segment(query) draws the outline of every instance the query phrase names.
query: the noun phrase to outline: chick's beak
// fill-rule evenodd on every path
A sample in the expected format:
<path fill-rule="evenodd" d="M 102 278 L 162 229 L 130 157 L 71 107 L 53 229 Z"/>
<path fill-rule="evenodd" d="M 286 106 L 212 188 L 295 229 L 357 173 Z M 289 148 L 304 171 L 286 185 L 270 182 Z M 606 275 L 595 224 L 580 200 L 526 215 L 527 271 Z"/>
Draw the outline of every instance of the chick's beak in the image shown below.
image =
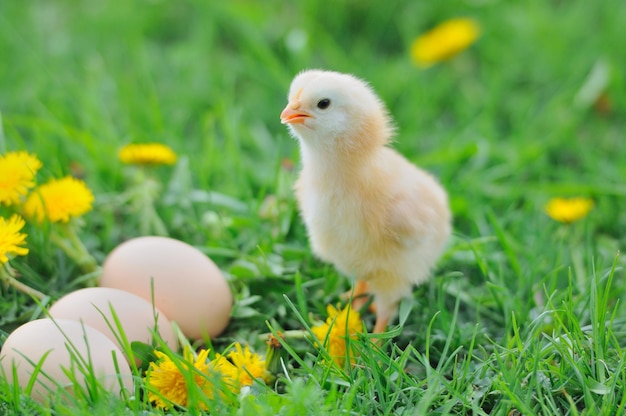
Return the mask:
<path fill-rule="evenodd" d="M 296 101 L 297 102 L 290 102 L 281 113 L 280 118 L 282 124 L 297 124 L 302 123 L 308 118 L 313 117 L 305 111 L 299 110 L 300 107 L 300 103 Z"/>

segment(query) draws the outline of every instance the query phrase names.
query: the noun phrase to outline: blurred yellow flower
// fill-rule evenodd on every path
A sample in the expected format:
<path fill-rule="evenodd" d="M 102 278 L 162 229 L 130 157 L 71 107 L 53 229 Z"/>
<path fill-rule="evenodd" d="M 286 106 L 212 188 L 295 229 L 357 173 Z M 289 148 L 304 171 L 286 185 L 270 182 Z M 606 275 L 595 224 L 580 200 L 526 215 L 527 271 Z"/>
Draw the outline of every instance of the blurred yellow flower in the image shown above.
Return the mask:
<path fill-rule="evenodd" d="M 37 172 L 42 166 L 42 164 L 35 155 L 32 155 L 24 151 L 9 152 L 4 155 L 0 155 L 0 205 L 8 205 L 19 204 L 21 196 L 25 196 L 30 188 L 35 185 L 34 179 Z"/>
<path fill-rule="evenodd" d="M 149 165 L 160 165 L 162 164 L 171 165 L 175 163 L 177 159 L 176 153 L 168 146 L 158 143 L 147 143 L 145 144 L 128 144 L 121 148 L 118 155 L 121 161 L 126 164 Z"/>
<path fill-rule="evenodd" d="M 26 216 L 34 218 L 39 222 L 43 222 L 46 219 L 52 222 L 58 222 L 67 223 L 71 218 L 80 216 L 90 211 L 94 200 L 93 194 L 83 181 L 69 176 L 59 179 L 53 179 L 35 189 L 28 197 L 24 204 L 23 210 Z"/>
<path fill-rule="evenodd" d="M 353 339 L 357 339 L 357 334 L 363 332 L 363 326 L 358 312 L 353 310 L 349 304 L 343 310 L 339 310 L 331 305 L 327 306 L 328 317 L 325 323 L 311 328 L 318 341 L 322 342 L 325 348 L 333 360 L 340 366 L 344 364 L 347 356 L 347 338 Z M 355 356 L 351 351 L 351 357 Z"/>
<path fill-rule="evenodd" d="M 480 27 L 474 20 L 467 18 L 457 18 L 448 20 L 415 39 L 411 46 L 411 56 L 415 64 L 421 67 L 427 67 L 450 58 L 464 50 L 474 43 L 480 35 Z"/>
<path fill-rule="evenodd" d="M 594 205 L 593 199 L 580 197 L 576 197 L 572 198 L 553 198 L 545 205 L 545 212 L 554 220 L 565 223 L 570 223 L 583 218 L 590 212 Z"/>
<path fill-rule="evenodd" d="M 270 374 L 267 370 L 266 363 L 264 359 L 256 353 L 252 353 L 247 345 L 243 349 L 240 343 L 235 343 L 235 350 L 230 352 L 228 356 L 238 371 L 238 379 L 240 386 L 248 386 L 253 384 L 254 379 L 261 379 L 265 381 L 269 378 Z"/>
<path fill-rule="evenodd" d="M 214 388 L 209 379 L 201 374 L 207 374 L 209 366 L 207 359 L 209 350 L 201 350 L 194 360 L 193 353 L 187 348 L 184 353 L 184 359 L 176 363 L 167 355 L 159 351 L 153 351 L 159 359 L 155 362 L 151 362 L 147 371 L 144 380 L 148 389 L 148 399 L 158 407 L 164 409 L 172 407 L 174 405 L 187 406 L 189 390 L 185 376 L 181 371 L 181 366 L 185 371 L 189 371 L 195 383 L 207 397 L 213 397 Z M 194 367 L 198 372 L 192 372 Z"/>
<path fill-rule="evenodd" d="M 29 250 L 24 247 L 20 247 L 25 244 L 26 234 L 20 232 L 20 231 L 26 223 L 19 215 L 13 214 L 8 221 L 4 217 L 0 217 L 0 265 L 1 265 L 9 261 L 9 255 L 26 255 Z"/>

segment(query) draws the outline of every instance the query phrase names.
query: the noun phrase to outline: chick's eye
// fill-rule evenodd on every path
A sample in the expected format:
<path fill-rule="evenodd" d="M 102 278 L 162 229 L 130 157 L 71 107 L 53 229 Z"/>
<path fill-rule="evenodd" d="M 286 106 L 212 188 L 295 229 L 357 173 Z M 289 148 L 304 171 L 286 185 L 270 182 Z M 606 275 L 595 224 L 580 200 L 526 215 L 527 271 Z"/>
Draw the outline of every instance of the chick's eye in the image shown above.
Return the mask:
<path fill-rule="evenodd" d="M 326 98 L 325 98 L 318 101 L 317 106 L 319 109 L 326 109 L 330 106 L 331 102 L 330 99 Z"/>

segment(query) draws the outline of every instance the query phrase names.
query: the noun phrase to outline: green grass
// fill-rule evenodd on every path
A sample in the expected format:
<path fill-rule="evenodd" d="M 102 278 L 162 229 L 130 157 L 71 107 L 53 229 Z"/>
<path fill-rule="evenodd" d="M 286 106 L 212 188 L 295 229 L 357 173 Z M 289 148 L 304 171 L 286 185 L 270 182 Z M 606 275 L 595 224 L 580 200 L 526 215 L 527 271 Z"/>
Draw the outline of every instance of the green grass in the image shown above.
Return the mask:
<path fill-rule="evenodd" d="M 389 107 L 400 130 L 394 146 L 411 160 L 436 174 L 450 193 L 456 233 L 433 278 L 401 306 L 401 323 L 379 347 L 364 339 L 354 342 L 362 354 L 358 365 L 330 373 L 315 348 L 303 340 L 288 340 L 284 371 L 276 386 L 256 386 L 233 407 L 217 406 L 213 414 L 371 414 L 618 415 L 626 408 L 626 325 L 624 260 L 616 255 L 626 242 L 626 47 L 626 5 L 620 0 L 424 2 L 211 1 L 108 1 L 33 0 L 0 2 L 0 111 L 3 119 L 0 152 L 24 149 L 37 154 L 44 164 L 39 181 L 69 173 L 80 174 L 97 196 L 94 210 L 87 215 L 81 238 L 99 263 L 120 241 L 143 234 L 141 217 L 115 201 L 129 185 L 128 173 L 117 159 L 118 147 L 129 142 L 159 141 L 170 145 L 180 157 L 177 167 L 160 167 L 155 174 L 164 187 L 156 207 L 171 236 L 193 244 L 212 257 L 228 277 L 236 298 L 232 322 L 224 334 L 211 342 L 219 350 L 234 341 L 249 342 L 256 351 L 264 352 L 263 334 L 273 330 L 298 330 L 325 316 L 325 307 L 351 286 L 348 279 L 312 257 L 290 188 L 297 172 L 285 166 L 284 159 L 298 163 L 298 146 L 278 120 L 291 78 L 302 68 L 318 67 L 353 73 L 369 81 Z M 28 224 L 30 255 L 11 261 L 26 283 L 55 298 L 84 284 L 80 270 L 48 241 L 48 233 Z M 408 52 L 412 39 L 437 23 L 454 16 L 473 16 L 484 29 L 479 42 L 453 60 L 422 71 L 411 64 Z M 43 409 L 0 379 L 0 414 L 160 414 L 143 401 L 98 395 Z M 44 315 L 40 307 L 24 294 L 0 286 L 0 342 L 18 325 Z M 596 206 L 587 218 L 567 226 L 552 221 L 542 210 L 552 196 L 591 196 Z M 578 96 L 596 64 L 608 69 L 604 92 L 612 104 L 605 114 Z M 267 216 L 258 214 L 269 196 L 277 197 L 276 207 Z M 374 316 L 365 314 L 365 322 L 371 329 Z"/>

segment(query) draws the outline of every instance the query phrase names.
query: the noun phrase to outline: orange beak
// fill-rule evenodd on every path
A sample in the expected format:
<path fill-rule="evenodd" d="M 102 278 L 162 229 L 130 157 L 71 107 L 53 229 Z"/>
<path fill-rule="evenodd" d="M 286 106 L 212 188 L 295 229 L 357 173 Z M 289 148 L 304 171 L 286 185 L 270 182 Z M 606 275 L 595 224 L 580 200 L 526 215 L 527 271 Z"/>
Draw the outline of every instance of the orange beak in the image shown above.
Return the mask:
<path fill-rule="evenodd" d="M 308 118 L 312 117 L 310 114 L 304 111 L 299 111 L 300 103 L 297 101 L 293 103 L 289 103 L 285 109 L 282 112 L 280 116 L 281 122 L 283 124 L 297 124 L 302 123 Z"/>

